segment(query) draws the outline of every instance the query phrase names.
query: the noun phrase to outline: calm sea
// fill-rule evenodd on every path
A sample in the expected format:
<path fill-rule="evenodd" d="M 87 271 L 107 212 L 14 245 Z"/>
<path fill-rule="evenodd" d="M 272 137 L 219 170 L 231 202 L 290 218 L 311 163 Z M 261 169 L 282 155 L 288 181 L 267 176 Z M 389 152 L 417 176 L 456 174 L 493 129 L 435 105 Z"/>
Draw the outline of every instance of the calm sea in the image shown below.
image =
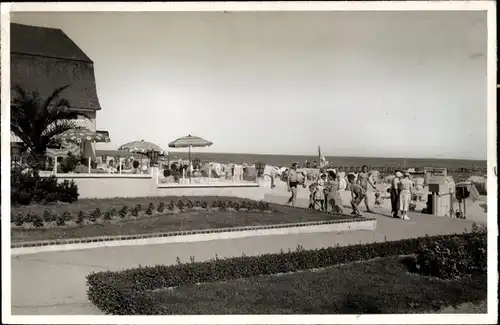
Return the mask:
<path fill-rule="evenodd" d="M 326 156 L 326 160 L 330 162 L 333 166 L 360 166 L 365 164 L 369 166 L 392 167 L 403 167 L 406 159 L 406 167 L 411 168 L 436 167 L 437 168 L 487 168 L 486 160 L 469 160 L 447 159 L 391 158 L 369 157 L 342 157 Z M 239 164 L 244 163 L 252 164 L 259 161 L 269 165 L 282 166 L 287 166 L 294 162 L 304 163 L 306 160 L 311 161 L 319 161 L 318 156 L 296 155 L 270 155 L 256 154 L 234 153 L 211 153 L 193 152 L 191 155 L 192 160 L 197 158 L 203 161 L 213 161 L 221 163 L 235 163 Z M 185 152 L 170 152 L 170 159 L 188 159 L 187 149 Z"/>

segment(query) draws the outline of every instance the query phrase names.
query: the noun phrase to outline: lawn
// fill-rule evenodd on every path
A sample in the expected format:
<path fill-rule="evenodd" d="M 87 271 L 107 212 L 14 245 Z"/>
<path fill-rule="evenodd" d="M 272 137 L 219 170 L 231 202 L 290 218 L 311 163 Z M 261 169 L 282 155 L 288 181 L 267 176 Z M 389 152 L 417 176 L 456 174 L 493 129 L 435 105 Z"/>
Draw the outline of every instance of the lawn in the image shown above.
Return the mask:
<path fill-rule="evenodd" d="M 43 227 L 36 228 L 30 223 L 17 227 L 12 225 L 11 235 L 12 243 L 45 240 L 56 240 L 74 238 L 83 238 L 119 235 L 133 235 L 180 231 L 253 226 L 279 224 L 352 219 L 351 216 L 330 215 L 319 212 L 293 208 L 273 204 L 269 204 L 269 209 L 265 211 L 223 211 L 215 209 L 194 209 L 182 211 L 165 211 L 161 213 L 154 209 L 152 215 L 145 215 L 144 210 L 151 202 L 157 207 L 162 201 L 165 205 L 180 199 L 185 202 L 189 200 L 207 202 L 210 208 L 210 203 L 217 200 L 238 201 L 250 201 L 237 198 L 217 197 L 166 197 L 162 198 L 128 198 L 97 200 L 82 200 L 72 204 L 58 204 L 47 206 L 40 205 L 36 206 L 13 208 L 12 214 L 29 213 L 42 217 L 45 209 L 49 207 L 53 214 L 61 215 L 66 212 L 72 214 L 72 219 L 63 226 L 57 226 L 55 221 L 44 223 Z M 131 207 L 135 206 L 140 203 L 144 209 L 136 216 L 129 214 L 122 218 L 117 213 L 106 220 L 102 216 L 112 209 L 119 210 L 124 205 Z M 101 217 L 94 221 L 86 220 L 78 225 L 74 218 L 81 211 L 91 211 L 98 208 L 102 211 Z"/>
<path fill-rule="evenodd" d="M 157 290 L 148 293 L 155 302 L 163 307 L 164 314 L 345 314 L 372 313 L 417 313 L 434 312 L 448 306 L 458 305 L 469 302 L 480 303 L 486 299 L 487 289 L 486 275 L 454 280 L 447 280 L 410 273 L 400 257 L 388 257 L 315 270 L 277 275 L 245 278 L 224 282 L 182 286 L 170 289 Z"/>

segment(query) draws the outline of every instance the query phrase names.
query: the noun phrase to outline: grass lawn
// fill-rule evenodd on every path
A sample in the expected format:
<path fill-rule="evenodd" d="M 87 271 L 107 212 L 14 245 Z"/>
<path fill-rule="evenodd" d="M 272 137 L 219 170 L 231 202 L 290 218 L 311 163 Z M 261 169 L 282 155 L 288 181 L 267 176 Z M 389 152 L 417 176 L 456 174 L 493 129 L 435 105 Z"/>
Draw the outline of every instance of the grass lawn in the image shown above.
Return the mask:
<path fill-rule="evenodd" d="M 437 311 L 449 306 L 460 305 L 468 302 L 483 303 L 482 313 L 484 309 L 487 292 L 487 284 L 486 275 L 456 280 L 444 280 L 410 273 L 400 257 L 391 257 L 343 265 L 320 270 L 312 270 L 289 274 L 246 278 L 226 282 L 184 286 L 171 289 L 165 289 L 148 293 L 164 308 L 164 314 L 347 314 L 370 313 L 420 313 Z"/>
<path fill-rule="evenodd" d="M 96 237 L 100 236 L 131 235 L 179 231 L 222 228 L 320 221 L 332 220 L 351 219 L 351 216 L 330 215 L 318 212 L 270 204 L 271 211 L 233 211 L 193 210 L 174 213 L 167 211 L 149 216 L 142 213 L 137 217 L 128 216 L 122 219 L 118 216 L 114 216 L 111 221 L 100 218 L 95 223 L 87 220 L 81 225 L 74 224 L 60 227 L 51 222 L 42 228 L 31 228 L 15 227 L 11 229 L 11 238 L 13 243 L 30 241 Z M 112 208 L 119 209 L 125 204 L 130 207 L 140 203 L 145 207 L 151 202 L 158 204 L 162 202 L 166 203 L 180 199 L 176 197 L 166 197 L 164 198 L 152 198 L 130 199 L 125 198 L 105 200 L 82 200 L 75 204 L 57 204 L 48 207 L 53 211 L 60 213 L 69 211 L 75 215 L 81 210 L 91 210 L 99 207 L 103 213 Z M 235 200 L 244 200 L 235 198 L 207 197 L 184 197 L 183 201 L 192 200 L 213 201 L 218 199 Z M 31 211 L 41 216 L 46 206 L 35 206 Z M 26 206 L 18 209 L 27 209 Z"/>

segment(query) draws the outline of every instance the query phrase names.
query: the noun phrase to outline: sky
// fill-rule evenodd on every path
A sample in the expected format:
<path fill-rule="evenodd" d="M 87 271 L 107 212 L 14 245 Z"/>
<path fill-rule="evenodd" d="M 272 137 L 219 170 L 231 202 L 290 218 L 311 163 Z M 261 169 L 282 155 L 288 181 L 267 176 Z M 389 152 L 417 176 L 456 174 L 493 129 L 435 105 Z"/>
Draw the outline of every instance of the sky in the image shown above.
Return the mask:
<path fill-rule="evenodd" d="M 486 159 L 486 55 L 487 37 L 486 16 L 484 12 L 323 12 L 62 12 L 12 13 L 11 22 L 60 28 L 93 60 L 98 94 L 102 110 L 97 113 L 97 129 L 109 131 L 112 143 L 98 146 L 103 149 L 116 148 L 124 143 L 143 139 L 157 144 L 166 149 L 170 141 L 188 134 L 197 135 L 215 143 L 201 152 L 219 152 L 316 155 L 318 144 L 326 156 Z"/>

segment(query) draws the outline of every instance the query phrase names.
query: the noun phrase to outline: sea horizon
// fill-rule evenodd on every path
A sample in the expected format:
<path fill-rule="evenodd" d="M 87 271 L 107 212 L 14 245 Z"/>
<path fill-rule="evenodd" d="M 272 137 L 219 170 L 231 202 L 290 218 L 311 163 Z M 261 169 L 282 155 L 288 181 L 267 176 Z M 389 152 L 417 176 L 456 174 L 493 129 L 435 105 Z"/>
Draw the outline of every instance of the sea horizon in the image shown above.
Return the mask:
<path fill-rule="evenodd" d="M 487 160 L 475 159 L 445 158 L 426 158 L 380 157 L 330 156 L 326 155 L 325 159 L 335 166 L 359 166 L 364 165 L 386 167 L 400 167 L 404 165 L 410 168 L 434 167 L 439 168 L 471 168 L 469 167 L 484 168 L 487 166 Z M 319 162 L 319 155 L 262 154 L 246 153 L 193 152 L 191 152 L 191 159 L 209 160 L 220 163 L 250 163 L 261 162 L 272 165 L 286 166 L 294 162 L 304 163 L 305 161 L 314 162 Z M 188 159 L 188 150 L 184 151 L 169 151 L 169 159 Z"/>

